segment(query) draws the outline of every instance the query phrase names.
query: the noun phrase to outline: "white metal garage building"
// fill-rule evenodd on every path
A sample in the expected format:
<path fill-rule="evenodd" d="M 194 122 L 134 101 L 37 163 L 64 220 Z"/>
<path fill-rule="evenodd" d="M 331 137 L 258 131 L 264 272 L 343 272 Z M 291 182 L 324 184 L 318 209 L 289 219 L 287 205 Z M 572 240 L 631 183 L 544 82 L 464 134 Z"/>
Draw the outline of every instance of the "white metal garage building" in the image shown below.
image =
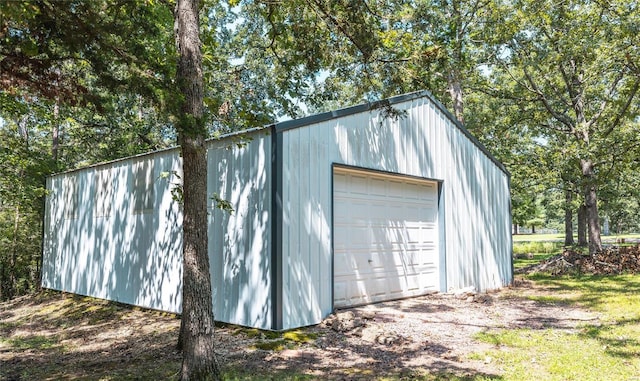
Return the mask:
<path fill-rule="evenodd" d="M 229 200 L 237 211 L 231 216 L 210 205 L 209 244 L 216 320 L 258 328 L 279 330 L 317 324 L 336 308 L 420 295 L 435 291 L 445 292 L 470 287 L 482 291 L 501 287 L 512 282 L 509 174 L 428 92 L 418 92 L 364 105 L 277 124 L 208 142 L 208 193 Z M 170 194 L 177 177 L 162 174 L 182 171 L 178 149 L 169 149 L 56 175 L 48 178 L 42 286 L 48 288 L 93 296 L 178 313 L 181 306 L 181 210 Z M 251 138 L 241 148 L 234 144 L 240 136 Z M 402 114 L 396 119 L 385 112 L 390 106 Z"/>

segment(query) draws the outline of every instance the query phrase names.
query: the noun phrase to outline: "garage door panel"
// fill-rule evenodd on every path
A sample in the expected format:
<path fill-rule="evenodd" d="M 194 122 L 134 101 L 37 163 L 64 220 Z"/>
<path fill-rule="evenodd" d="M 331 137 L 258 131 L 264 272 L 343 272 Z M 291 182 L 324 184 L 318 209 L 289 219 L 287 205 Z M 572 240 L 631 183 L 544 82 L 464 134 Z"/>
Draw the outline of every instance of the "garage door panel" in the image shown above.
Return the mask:
<path fill-rule="evenodd" d="M 433 182 L 365 173 L 359 173 L 337 169 L 334 176 L 334 305 L 338 307 L 355 305 L 423 294 L 437 289 L 439 283 L 438 276 L 437 184 Z"/>
<path fill-rule="evenodd" d="M 386 183 L 383 179 L 371 178 L 370 179 L 370 184 L 368 189 L 370 189 L 369 195 L 379 196 L 383 196 L 382 197 L 386 196 L 388 191 L 387 190 Z"/>
<path fill-rule="evenodd" d="M 354 226 L 350 227 L 346 224 L 341 226 L 336 226 L 334 234 L 334 250 L 337 249 L 342 250 L 348 248 L 356 248 L 360 247 L 365 249 L 370 246 L 370 237 L 371 233 L 366 226 Z"/>
<path fill-rule="evenodd" d="M 359 195 L 366 195 L 368 187 L 367 177 L 363 176 L 353 175 L 349 176 L 350 180 L 349 187 L 350 185 L 349 192 L 355 195 L 361 194 Z"/>

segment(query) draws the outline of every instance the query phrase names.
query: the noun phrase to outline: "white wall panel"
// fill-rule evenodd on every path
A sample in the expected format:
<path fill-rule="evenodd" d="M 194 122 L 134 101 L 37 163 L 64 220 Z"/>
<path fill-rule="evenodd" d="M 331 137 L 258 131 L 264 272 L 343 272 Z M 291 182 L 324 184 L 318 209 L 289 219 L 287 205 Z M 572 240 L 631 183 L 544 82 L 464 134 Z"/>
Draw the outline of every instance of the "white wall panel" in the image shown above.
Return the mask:
<path fill-rule="evenodd" d="M 510 253 L 511 249 L 508 176 L 435 105 L 428 98 L 420 98 L 393 105 L 395 109 L 404 111 L 405 115 L 398 119 L 382 117 L 379 111 L 364 112 L 283 131 L 283 203 L 284 207 L 283 234 L 283 328 L 317 323 L 332 310 L 332 296 L 323 292 L 332 287 L 331 258 L 331 232 L 321 235 L 309 228 L 310 225 L 331 226 L 331 167 L 333 163 L 404 174 L 443 181 L 444 227 L 446 263 L 446 274 L 440 274 L 446 281 L 445 291 L 472 286 L 479 290 L 495 289 L 509 283 L 512 277 Z M 317 202 L 318 213 L 313 214 L 311 221 L 302 219 L 306 200 Z M 318 160 L 311 162 L 304 153 L 312 152 L 314 146 L 327 147 L 318 153 Z M 309 253 L 300 253 L 308 246 L 301 246 L 302 241 L 309 242 Z M 317 267 L 312 266 L 307 257 L 316 259 Z M 312 178 L 314 183 L 312 187 L 305 186 Z"/>
<path fill-rule="evenodd" d="M 272 221 L 271 210 L 271 140 L 272 136 L 263 131 L 248 134 L 242 138 L 245 144 L 239 146 L 229 139 L 211 142 L 208 151 L 208 193 L 210 198 L 209 207 L 209 252 L 212 276 L 214 316 L 216 320 L 242 325 L 267 329 L 271 328 L 272 314 L 271 297 L 271 225 Z M 212 197 L 216 192 L 221 198 L 230 202 L 235 211 L 230 214 L 215 207 Z"/>
<path fill-rule="evenodd" d="M 170 150 L 49 177 L 46 209 L 42 283 L 43 287 L 117 301 L 165 311 L 178 312 L 181 306 L 181 249 L 182 245 L 181 230 L 182 217 L 178 205 L 170 197 L 171 180 L 160 176 L 161 172 L 180 171 L 181 163 L 176 150 Z M 135 185 L 148 192 L 144 211 L 135 210 Z M 67 205 L 73 192 L 68 187 L 74 180 L 77 184 L 78 205 L 76 212 L 69 215 Z M 135 179 L 133 167 L 142 162 L 150 171 L 144 178 L 145 186 Z"/>

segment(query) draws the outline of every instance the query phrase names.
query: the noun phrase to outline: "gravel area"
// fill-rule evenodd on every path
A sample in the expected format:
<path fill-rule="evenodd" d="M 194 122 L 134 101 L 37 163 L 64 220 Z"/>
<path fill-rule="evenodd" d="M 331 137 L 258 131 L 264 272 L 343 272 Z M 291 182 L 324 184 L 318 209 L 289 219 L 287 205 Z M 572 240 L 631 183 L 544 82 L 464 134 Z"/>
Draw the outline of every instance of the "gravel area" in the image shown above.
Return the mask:
<path fill-rule="evenodd" d="M 390 376 L 396 379 L 410 379 L 417 376 L 436 373 L 445 375 L 500 377 L 501 370 L 496 362 L 482 354 L 492 346 L 474 339 L 478 333 L 504 328 L 553 329 L 573 332 L 582 324 L 597 324 L 598 315 L 569 304 L 547 304 L 531 300 L 526 296 L 542 297 L 553 294 L 553 290 L 537 287 L 528 282 L 519 281 L 516 286 L 487 294 L 464 292 L 453 294 L 435 294 L 341 310 L 327 318 L 322 324 L 286 333 L 273 333 L 223 324 L 216 332 L 216 347 L 219 361 L 226 370 L 239 375 L 253 375 L 255 379 L 281 379 L 291 375 L 308 375 L 311 379 L 354 380 Z M 67 294 L 46 292 L 0 304 L 0 380 L 83 379 L 89 380 L 108 379 L 142 380 L 174 379 L 179 369 L 180 354 L 175 348 L 180 321 L 176 316 Z"/>
<path fill-rule="evenodd" d="M 291 349 L 276 351 L 250 349 L 251 343 L 239 350 L 220 345 L 222 359 L 255 371 L 268 373 L 272 370 L 286 370 L 333 379 L 365 379 L 375 375 L 393 374 L 407 377 L 436 372 L 466 376 L 482 375 L 498 376 L 501 370 L 492 360 L 478 355 L 491 348 L 490 344 L 479 342 L 473 338 L 477 333 L 503 328 L 556 329 L 574 332 L 579 325 L 594 324 L 598 315 L 570 305 L 546 304 L 523 298 L 527 294 L 541 295 L 551 292 L 543 289 L 533 289 L 531 283 L 521 283 L 517 286 L 493 293 L 481 294 L 462 292 L 455 294 L 434 294 L 415 298 L 386 302 L 339 311 L 317 326 L 307 328 L 305 332 L 317 334 L 318 338 L 313 342 Z"/>

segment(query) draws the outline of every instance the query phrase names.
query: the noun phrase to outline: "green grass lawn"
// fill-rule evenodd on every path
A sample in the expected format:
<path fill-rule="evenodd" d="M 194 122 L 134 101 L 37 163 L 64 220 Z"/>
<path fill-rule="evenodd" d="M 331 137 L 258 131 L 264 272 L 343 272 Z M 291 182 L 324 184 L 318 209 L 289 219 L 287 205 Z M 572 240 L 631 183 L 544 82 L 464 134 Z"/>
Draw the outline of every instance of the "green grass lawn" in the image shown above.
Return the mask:
<path fill-rule="evenodd" d="M 565 235 L 563 234 L 518 234 L 512 236 L 514 244 L 522 242 L 563 242 Z M 627 239 L 640 240 L 640 234 L 635 233 L 633 234 L 612 235 L 606 236 L 602 236 L 603 242 L 612 243 L 616 242 L 617 239 Z M 574 235 L 574 240 L 577 241 L 577 236 Z"/>
<path fill-rule="evenodd" d="M 600 276 L 568 276 L 556 277 L 549 275 L 538 274 L 525 277 L 546 291 L 544 295 L 522 296 L 545 303 L 579 306 L 597 313 L 600 319 L 592 324 L 583 324 L 576 332 L 551 328 L 539 330 L 523 329 L 511 329 L 489 330 L 478 335 L 476 339 L 496 345 L 490 352 L 478 354 L 478 358 L 490 358 L 502 367 L 504 380 L 640 380 L 640 275 Z M 518 268 L 547 257 L 561 250 L 555 247 L 544 252 L 535 252 L 532 259 L 516 259 L 514 267 Z M 513 251 L 521 244 L 516 243 Z"/>
<path fill-rule="evenodd" d="M 513 247 L 513 252 L 515 257 L 514 264 L 514 268 L 517 269 L 538 263 L 554 255 L 561 253 L 563 249 L 563 243 L 558 241 L 524 241 L 520 242 L 514 242 Z"/>
<path fill-rule="evenodd" d="M 512 235 L 513 240 L 514 244 L 520 242 L 527 242 L 536 241 L 540 242 L 543 241 L 547 242 L 560 241 L 564 241 L 564 234 L 518 234 L 516 235 Z"/>

